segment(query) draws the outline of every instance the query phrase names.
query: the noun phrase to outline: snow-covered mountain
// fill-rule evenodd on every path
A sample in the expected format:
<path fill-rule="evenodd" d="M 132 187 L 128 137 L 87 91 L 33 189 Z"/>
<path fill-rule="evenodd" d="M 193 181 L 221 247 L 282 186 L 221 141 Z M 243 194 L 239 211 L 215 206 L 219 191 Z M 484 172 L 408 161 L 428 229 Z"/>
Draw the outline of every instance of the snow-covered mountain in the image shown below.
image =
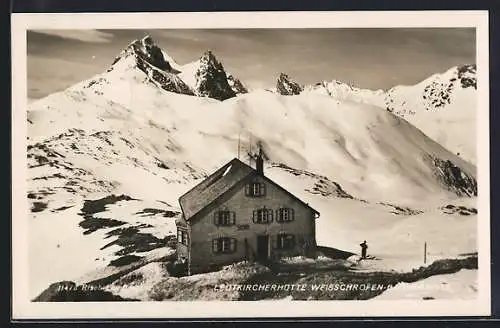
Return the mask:
<path fill-rule="evenodd" d="M 454 67 L 441 74 L 436 74 L 413 86 L 400 86 L 390 89 L 385 96 L 385 103 L 387 108 L 416 126 L 429 136 L 453 152 L 472 163 L 476 163 L 476 122 L 477 94 L 476 65 L 466 65 L 458 67 Z"/>
<path fill-rule="evenodd" d="M 151 81 L 166 91 L 189 95 L 193 95 L 223 100 L 230 98 L 248 91 L 241 81 L 231 74 L 226 72 L 222 64 L 211 51 L 207 51 L 202 55 L 200 59 L 182 66 L 175 62 L 166 52 L 159 48 L 149 35 L 139 40 L 135 40 L 126 47 L 114 61 L 108 72 L 114 70 L 123 70 L 139 68 L 147 77 Z"/>
<path fill-rule="evenodd" d="M 308 85 L 303 88 L 307 92 L 311 92 L 330 96 L 340 101 L 344 101 L 346 100 L 366 104 L 374 105 L 380 107 L 385 108 L 385 92 L 382 90 L 361 89 L 344 82 L 336 80 L 332 80 L 330 81 L 323 81 L 319 82 L 314 85 Z"/>
<path fill-rule="evenodd" d="M 313 86 L 307 86 L 306 90 L 311 92 L 329 95 L 338 100 L 347 100 L 374 105 L 385 108 L 410 122 L 430 137 L 450 150 L 471 163 L 476 163 L 476 81 L 476 65 L 465 65 L 458 67 L 454 67 L 441 74 L 435 74 L 415 85 L 407 86 L 395 86 L 387 91 L 379 90 L 360 89 L 340 81 L 320 82 Z"/>
<path fill-rule="evenodd" d="M 420 243 L 401 232 L 418 232 L 419 237 L 434 243 L 437 258 L 475 250 L 475 216 L 464 217 L 458 213 L 445 213 L 440 207 L 449 204 L 473 204 L 477 191 L 476 166 L 449 151 L 404 119 L 383 107 L 320 91 L 331 87 L 328 83 L 291 96 L 260 90 L 248 93 L 241 82 L 227 73 L 211 52 L 206 52 L 199 61 L 180 66 L 148 37 L 130 44 L 117 58 L 107 71 L 28 105 L 28 197 L 31 207 L 30 234 L 30 279 L 33 297 L 51 282 L 62 280 L 86 282 L 109 276 L 172 255 L 170 244 L 175 237 L 175 218 L 179 216 L 178 197 L 213 171 L 236 156 L 240 143 L 244 161 L 260 145 L 268 158 L 265 174 L 310 204 L 322 214 L 317 230 L 319 244 L 355 251 L 360 239 L 379 240 L 372 250 L 381 255 L 389 249 L 394 253 L 403 249 L 407 260 L 420 255 Z M 388 231 L 402 233 L 395 239 L 388 238 Z M 452 238 L 457 244 L 449 245 Z"/>

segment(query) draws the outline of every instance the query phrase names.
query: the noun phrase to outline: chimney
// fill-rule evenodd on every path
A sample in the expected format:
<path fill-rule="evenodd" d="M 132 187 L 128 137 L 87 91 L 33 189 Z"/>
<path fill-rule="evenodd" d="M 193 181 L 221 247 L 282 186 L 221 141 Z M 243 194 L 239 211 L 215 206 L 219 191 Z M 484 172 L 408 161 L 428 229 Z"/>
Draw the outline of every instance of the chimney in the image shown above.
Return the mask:
<path fill-rule="evenodd" d="M 263 162 L 264 162 L 262 154 L 262 150 L 263 149 L 259 148 L 259 152 L 257 157 L 256 160 L 256 170 L 260 175 L 264 175 L 263 170 Z"/>

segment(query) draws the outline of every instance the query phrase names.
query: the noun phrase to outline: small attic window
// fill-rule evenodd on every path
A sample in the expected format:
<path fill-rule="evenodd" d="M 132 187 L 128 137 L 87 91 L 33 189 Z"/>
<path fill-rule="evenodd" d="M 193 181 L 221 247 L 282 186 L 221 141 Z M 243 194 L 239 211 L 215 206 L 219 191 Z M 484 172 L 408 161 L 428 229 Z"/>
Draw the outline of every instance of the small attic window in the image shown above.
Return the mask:
<path fill-rule="evenodd" d="M 266 192 L 266 186 L 264 183 L 256 182 L 251 182 L 245 186 L 245 195 L 251 197 L 261 197 L 265 196 Z"/>

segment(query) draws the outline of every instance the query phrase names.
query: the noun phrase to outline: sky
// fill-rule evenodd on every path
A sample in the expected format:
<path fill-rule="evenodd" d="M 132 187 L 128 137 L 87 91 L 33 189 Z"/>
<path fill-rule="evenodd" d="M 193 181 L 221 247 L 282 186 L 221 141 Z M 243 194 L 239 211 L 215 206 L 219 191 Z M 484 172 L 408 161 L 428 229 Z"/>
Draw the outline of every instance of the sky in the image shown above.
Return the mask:
<path fill-rule="evenodd" d="M 345 29 L 324 29 L 214 29 L 196 30 L 192 29 L 176 30 L 33 30 L 27 32 L 28 99 L 38 99 L 61 90 L 104 71 L 110 66 L 114 58 L 133 40 L 151 35 L 158 45 L 181 65 L 197 59 L 207 50 L 212 50 L 227 70 L 240 79 L 250 89 L 273 87 L 281 71 L 302 84 L 313 84 L 320 81 L 340 80 L 362 88 L 386 90 L 396 85 L 413 85 L 433 74 L 443 72 L 456 65 L 475 63 L 475 30 L 471 28 L 422 28 L 418 29 L 396 28 L 353 28 Z"/>

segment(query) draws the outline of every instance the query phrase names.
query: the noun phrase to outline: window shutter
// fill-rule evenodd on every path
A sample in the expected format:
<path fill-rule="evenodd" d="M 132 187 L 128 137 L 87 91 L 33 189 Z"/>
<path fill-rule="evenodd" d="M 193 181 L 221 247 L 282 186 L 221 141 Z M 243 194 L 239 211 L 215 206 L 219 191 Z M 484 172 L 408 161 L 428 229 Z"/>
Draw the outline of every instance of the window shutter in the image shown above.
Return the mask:
<path fill-rule="evenodd" d="M 218 251 L 218 241 L 217 239 L 213 239 L 212 244 L 212 249 L 214 253 L 217 253 Z"/>
<path fill-rule="evenodd" d="M 233 225 L 235 224 L 235 212 L 233 211 L 231 212 L 230 213 L 230 224 Z"/>
<path fill-rule="evenodd" d="M 268 221 L 269 223 L 273 222 L 273 211 L 272 209 L 268 209 Z"/>
<path fill-rule="evenodd" d="M 294 219 L 294 210 L 295 209 L 291 208 L 289 210 L 290 221 L 293 221 Z"/>
<path fill-rule="evenodd" d="M 218 225 L 219 221 L 218 223 L 218 218 L 219 212 L 217 211 L 214 212 L 214 217 L 213 219 L 214 225 Z"/>
<path fill-rule="evenodd" d="M 260 190 L 259 195 L 262 196 L 260 197 L 265 196 L 266 186 L 264 183 L 260 183 L 259 186 L 260 189 L 259 192 Z"/>
<path fill-rule="evenodd" d="M 257 218 L 258 212 L 259 211 L 255 210 L 253 212 L 253 222 L 256 223 L 257 223 Z"/>
<path fill-rule="evenodd" d="M 246 196 L 250 196 L 250 184 L 246 184 L 245 187 L 245 194 Z"/>

